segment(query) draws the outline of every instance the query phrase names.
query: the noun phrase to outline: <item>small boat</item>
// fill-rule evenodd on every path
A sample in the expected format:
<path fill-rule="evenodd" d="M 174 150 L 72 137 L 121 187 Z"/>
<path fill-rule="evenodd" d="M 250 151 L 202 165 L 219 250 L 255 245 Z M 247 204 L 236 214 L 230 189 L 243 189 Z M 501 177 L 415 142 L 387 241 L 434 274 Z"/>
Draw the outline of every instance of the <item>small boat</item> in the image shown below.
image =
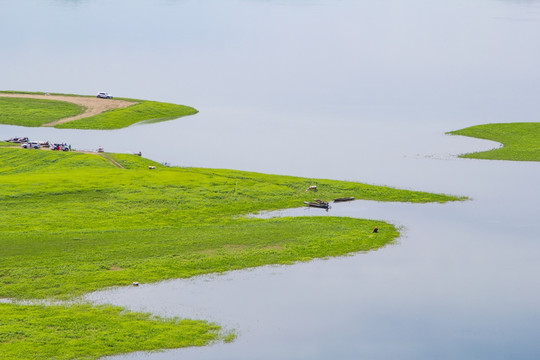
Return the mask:
<path fill-rule="evenodd" d="M 7 141 L 5 142 L 18 143 L 24 143 L 29 142 L 29 138 L 27 137 L 14 137 L 16 138 L 12 138 L 4 141 Z"/>
<path fill-rule="evenodd" d="M 332 201 L 336 202 L 343 202 L 355 200 L 355 198 L 353 197 L 344 197 L 340 198 L 337 198 Z"/>
<path fill-rule="evenodd" d="M 307 206 L 311 207 L 328 209 L 330 208 L 329 203 L 325 202 L 312 202 L 304 201 L 304 204 Z"/>

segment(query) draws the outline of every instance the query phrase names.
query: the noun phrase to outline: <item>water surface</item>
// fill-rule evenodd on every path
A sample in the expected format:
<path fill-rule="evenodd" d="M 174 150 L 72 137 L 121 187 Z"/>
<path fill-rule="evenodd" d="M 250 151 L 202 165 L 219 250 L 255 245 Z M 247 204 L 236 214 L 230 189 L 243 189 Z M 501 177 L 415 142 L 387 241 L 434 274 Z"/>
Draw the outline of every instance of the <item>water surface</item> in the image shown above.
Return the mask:
<path fill-rule="evenodd" d="M 0 45 L 3 89 L 88 94 L 106 90 L 116 96 L 166 101 L 197 107 L 200 114 L 172 121 L 106 132 L 0 126 L 1 138 L 20 136 L 72 143 L 74 148 L 143 153 L 148 158 L 176 165 L 225 168 L 356 181 L 469 196 L 471 201 L 449 204 L 412 205 L 359 202 L 336 205 L 327 213 L 311 209 L 292 210 L 283 215 L 336 215 L 387 220 L 402 227 L 403 235 L 395 244 L 373 252 L 282 267 L 268 267 L 226 274 L 102 292 L 90 295 L 92 299 L 162 315 L 209 319 L 239 332 L 235 343 L 149 354 L 132 354 L 114 359 L 390 359 L 537 359 L 540 355 L 540 291 L 538 163 L 456 159 L 455 154 L 499 146 L 491 142 L 443 135 L 447 131 L 482 123 L 538 120 L 540 84 L 538 35 L 540 31 L 540 1 L 514 1 L 340 0 L 251 1 L 139 0 L 134 1 L 0 0 Z"/>

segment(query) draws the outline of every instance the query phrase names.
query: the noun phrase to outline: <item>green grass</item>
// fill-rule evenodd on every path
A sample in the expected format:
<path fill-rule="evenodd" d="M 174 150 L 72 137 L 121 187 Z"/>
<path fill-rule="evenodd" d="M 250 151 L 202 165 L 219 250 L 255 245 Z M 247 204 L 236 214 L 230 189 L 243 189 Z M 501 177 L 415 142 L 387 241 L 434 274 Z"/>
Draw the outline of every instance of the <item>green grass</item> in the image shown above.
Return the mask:
<path fill-rule="evenodd" d="M 0 124 L 27 126 L 30 127 L 37 127 L 60 119 L 77 115 L 83 112 L 85 109 L 75 104 L 60 101 L 48 100 L 17 98 L 10 98 L 0 97 Z"/>
<path fill-rule="evenodd" d="M 395 226 L 380 221 L 333 217 L 309 217 L 262 219 L 247 218 L 243 215 L 262 211 L 303 206 L 303 201 L 318 198 L 328 200 L 344 196 L 383 201 L 436 202 L 463 200 L 452 196 L 394 189 L 349 182 L 270 175 L 240 171 L 192 168 L 169 168 L 134 155 L 108 153 L 102 155 L 71 152 L 31 151 L 0 143 L 0 298 L 27 299 L 71 299 L 89 292 L 117 285 L 129 285 L 134 281 L 146 283 L 273 264 L 285 264 L 376 249 L 392 242 L 399 235 Z M 51 359 L 94 358 L 119 352 L 199 345 L 218 338 L 216 326 L 207 323 L 152 319 L 146 315 L 127 313 L 115 308 L 95 308 L 77 305 L 64 307 L 0 304 L 0 352 L 4 358 Z M 318 185 L 317 193 L 304 191 L 309 185 Z M 232 336 L 219 336 L 219 340 L 230 341 Z M 110 159 L 122 164 L 123 168 L 116 167 Z M 375 226 L 379 227 L 379 234 L 371 233 Z"/>
<path fill-rule="evenodd" d="M 462 155 L 460 157 L 469 158 L 499 160 L 530 161 L 540 161 L 540 123 L 505 123 L 503 124 L 488 124 L 475 126 L 455 131 L 449 132 L 449 134 L 457 135 L 461 135 L 496 141 L 502 143 L 503 147 L 493 150 Z"/>
<path fill-rule="evenodd" d="M 122 154 L 108 154 L 127 169 L 119 169 L 104 157 L 92 154 L 34 151 L 1 147 L 0 152 L 0 270 L 0 297 L 22 298 L 66 298 L 109 286 L 129 284 L 133 281 L 149 282 L 269 264 L 279 264 L 321 257 L 340 255 L 382 246 L 398 236 L 392 225 L 384 225 L 380 234 L 371 235 L 370 230 L 382 222 L 333 217 L 321 218 L 247 219 L 238 216 L 260 211 L 303 206 L 303 201 L 317 198 L 328 199 L 345 196 L 383 201 L 442 202 L 457 199 L 450 196 L 408 191 L 348 182 L 268 175 L 238 171 L 189 168 L 168 168 L 137 156 Z M 306 193 L 305 188 L 316 183 L 320 190 L 316 193 Z M 148 170 L 149 165 L 157 166 L 155 170 Z"/>
<path fill-rule="evenodd" d="M 55 306 L 0 304 L 0 352 L 2 360 L 41 359 L 45 360 L 90 359 L 97 359 L 103 356 L 119 354 L 135 351 L 175 348 L 190 346 L 202 346 L 221 338 L 218 326 L 200 321 L 156 318 L 146 314 L 126 312 L 117 307 L 107 306 L 92 307 L 87 305 Z"/>
<path fill-rule="evenodd" d="M 112 110 L 95 116 L 84 118 L 69 122 L 54 126 L 60 128 L 88 129 L 117 129 L 129 126 L 136 123 L 143 122 L 159 122 L 178 118 L 184 116 L 196 114 L 198 111 L 195 109 L 187 106 L 151 101 L 127 99 L 122 100 L 133 101 L 139 102 L 137 104 L 124 108 Z"/>
<path fill-rule="evenodd" d="M 101 129 L 105 130 L 122 128 L 141 122 L 151 123 L 175 119 L 184 116 L 196 114 L 198 111 L 194 108 L 182 105 L 152 101 L 122 98 L 117 99 L 135 102 L 133 106 L 111 110 L 95 116 L 79 119 L 54 126 L 60 128 L 85 129 Z M 0 98 L 0 124 L 27 126 L 38 126 L 82 113 L 84 109 L 74 104 L 61 101 L 14 98 Z M 0 91 L 0 93 L 17 94 L 27 94 L 42 95 L 44 92 L 26 92 Z M 54 94 L 50 95 L 75 96 L 81 96 L 70 94 Z"/>

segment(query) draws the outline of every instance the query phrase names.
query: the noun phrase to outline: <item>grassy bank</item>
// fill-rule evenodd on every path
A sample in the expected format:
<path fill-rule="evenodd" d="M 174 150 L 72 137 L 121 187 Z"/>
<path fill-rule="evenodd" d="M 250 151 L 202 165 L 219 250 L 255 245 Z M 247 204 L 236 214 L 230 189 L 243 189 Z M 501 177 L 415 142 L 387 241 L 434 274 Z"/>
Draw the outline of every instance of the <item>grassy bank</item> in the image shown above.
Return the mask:
<path fill-rule="evenodd" d="M 462 155 L 459 157 L 469 158 L 499 160 L 530 161 L 540 161 L 540 123 L 506 123 L 504 124 L 490 124 L 474 126 L 460 130 L 449 132 L 449 134 L 457 135 L 461 135 L 496 141 L 503 144 L 503 147 L 493 150 Z"/>
<path fill-rule="evenodd" d="M 202 346 L 220 338 L 218 326 L 199 321 L 155 318 L 146 314 L 125 312 L 121 308 L 109 306 L 91 307 L 87 305 L 63 306 L 51 306 L 0 304 L 0 352 L 2 360 L 41 359 L 46 360 L 97 359 L 105 355 L 112 355 L 135 351 L 175 348 L 189 346 Z"/>
<path fill-rule="evenodd" d="M 0 145 L 0 297 L 19 299 L 68 299 L 96 290 L 115 285 L 128 285 L 135 281 L 145 283 L 272 264 L 284 264 L 377 249 L 393 241 L 399 234 L 394 226 L 380 221 L 332 217 L 314 217 L 255 219 L 242 216 L 253 212 L 303 206 L 303 201 L 316 197 L 327 200 L 344 196 L 383 201 L 440 202 L 460 200 L 451 196 L 394 189 L 357 183 L 272 175 L 229 170 L 166 167 L 137 156 L 122 154 L 87 154 L 71 152 L 37 151 L 7 147 Z M 0 353 L 25 358 L 91 358 L 120 352 L 204 344 L 218 336 L 213 325 L 197 322 L 182 323 L 180 333 L 194 337 L 188 341 L 178 335 L 166 335 L 181 323 L 150 319 L 141 315 L 122 312 L 114 308 L 28 306 L 5 304 L 0 306 Z M 306 187 L 317 184 L 319 192 L 306 192 Z M 150 339 L 151 345 L 137 341 L 139 335 Z M 154 342 L 147 332 L 162 338 Z M 376 225 L 381 231 L 376 234 L 371 232 Z M 132 318 L 140 319 L 141 323 L 131 324 Z M 135 341 L 127 339 L 136 334 Z M 167 343 L 159 341 L 173 339 Z"/>
<path fill-rule="evenodd" d="M 83 112 L 85 109 L 75 104 L 61 101 L 19 98 L 6 98 L 0 97 L 0 124 L 34 127 L 42 126 L 44 124 L 64 118 L 74 116 Z"/>

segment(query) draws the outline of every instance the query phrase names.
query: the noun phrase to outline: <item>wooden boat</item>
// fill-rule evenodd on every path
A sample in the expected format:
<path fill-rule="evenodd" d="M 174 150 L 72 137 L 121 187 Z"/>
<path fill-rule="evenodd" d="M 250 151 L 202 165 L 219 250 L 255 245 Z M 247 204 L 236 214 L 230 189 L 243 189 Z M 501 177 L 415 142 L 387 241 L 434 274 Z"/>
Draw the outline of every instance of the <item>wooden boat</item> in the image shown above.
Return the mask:
<path fill-rule="evenodd" d="M 343 198 L 338 198 L 334 199 L 334 202 L 343 202 L 355 200 L 355 198 L 353 197 L 341 197 Z"/>
<path fill-rule="evenodd" d="M 325 202 L 312 202 L 304 201 L 304 204 L 310 207 L 320 208 L 329 209 L 329 203 Z"/>

